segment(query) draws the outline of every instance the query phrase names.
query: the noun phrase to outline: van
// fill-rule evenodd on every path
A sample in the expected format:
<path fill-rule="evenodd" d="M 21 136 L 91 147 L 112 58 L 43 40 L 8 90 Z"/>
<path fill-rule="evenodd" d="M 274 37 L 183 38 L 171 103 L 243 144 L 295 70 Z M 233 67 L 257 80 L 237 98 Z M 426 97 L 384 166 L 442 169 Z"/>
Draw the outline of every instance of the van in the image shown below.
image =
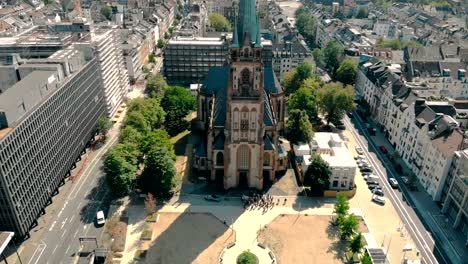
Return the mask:
<path fill-rule="evenodd" d="M 378 182 L 379 181 L 379 177 L 377 175 L 371 174 L 369 176 L 368 174 L 365 178 L 366 181 L 374 181 Z"/>

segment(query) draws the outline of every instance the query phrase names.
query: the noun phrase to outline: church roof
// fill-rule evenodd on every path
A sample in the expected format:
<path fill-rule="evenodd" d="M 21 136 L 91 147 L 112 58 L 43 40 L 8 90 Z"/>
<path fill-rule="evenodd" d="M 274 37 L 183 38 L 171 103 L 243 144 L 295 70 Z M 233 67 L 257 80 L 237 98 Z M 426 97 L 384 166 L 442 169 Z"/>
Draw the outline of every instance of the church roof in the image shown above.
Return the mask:
<path fill-rule="evenodd" d="M 196 156 L 201 157 L 206 157 L 207 155 L 206 150 L 206 146 L 205 142 L 200 142 L 200 143 L 197 147 L 195 153 Z"/>
<path fill-rule="evenodd" d="M 214 142 L 213 149 L 216 150 L 224 150 L 224 146 L 225 140 L 224 134 L 220 133 L 215 137 Z"/>
<path fill-rule="evenodd" d="M 269 136 L 268 135 L 264 137 L 264 150 L 275 150 L 275 147 L 271 140 Z"/>
<path fill-rule="evenodd" d="M 225 126 L 226 118 L 226 93 L 227 87 L 220 89 L 216 92 L 214 108 L 213 121 L 213 125 L 216 126 Z M 227 85 L 227 82 L 224 84 Z"/>
<path fill-rule="evenodd" d="M 273 113 L 270 111 L 272 110 L 271 107 L 268 95 L 265 90 L 264 93 L 264 124 L 268 126 L 272 126 L 273 124 Z"/>
<path fill-rule="evenodd" d="M 272 67 L 265 67 L 264 70 L 264 88 L 268 93 L 272 93 L 274 94 L 278 93 L 283 90 L 282 89 L 280 83 L 277 78 L 274 72 Z"/>
<path fill-rule="evenodd" d="M 211 95 L 216 93 L 217 91 L 222 89 L 226 89 L 227 87 L 229 76 L 229 66 L 223 66 L 221 67 L 213 67 L 209 68 L 208 74 L 203 86 L 201 90 L 202 93 Z"/>

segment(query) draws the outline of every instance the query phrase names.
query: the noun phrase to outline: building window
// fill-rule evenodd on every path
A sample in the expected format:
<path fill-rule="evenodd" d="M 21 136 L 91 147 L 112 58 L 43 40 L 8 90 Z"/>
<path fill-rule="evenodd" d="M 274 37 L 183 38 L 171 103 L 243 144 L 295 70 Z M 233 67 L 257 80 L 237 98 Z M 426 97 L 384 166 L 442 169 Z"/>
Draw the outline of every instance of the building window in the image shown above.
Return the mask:
<path fill-rule="evenodd" d="M 216 165 L 218 166 L 222 166 L 224 163 L 224 156 L 222 152 L 218 152 L 216 156 Z"/>
<path fill-rule="evenodd" d="M 250 157 L 250 150 L 248 146 L 246 145 L 241 145 L 238 150 L 238 169 L 249 169 Z"/>

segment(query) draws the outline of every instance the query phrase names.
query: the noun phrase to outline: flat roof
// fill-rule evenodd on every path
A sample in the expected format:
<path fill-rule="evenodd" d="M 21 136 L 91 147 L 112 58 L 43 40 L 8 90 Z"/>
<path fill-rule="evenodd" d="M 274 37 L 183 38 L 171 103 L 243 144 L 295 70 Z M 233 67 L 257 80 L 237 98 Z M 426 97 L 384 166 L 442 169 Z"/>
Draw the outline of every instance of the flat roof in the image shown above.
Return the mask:
<path fill-rule="evenodd" d="M 14 236 L 14 232 L 0 232 L 0 255 L 1 255 L 13 237 Z"/>

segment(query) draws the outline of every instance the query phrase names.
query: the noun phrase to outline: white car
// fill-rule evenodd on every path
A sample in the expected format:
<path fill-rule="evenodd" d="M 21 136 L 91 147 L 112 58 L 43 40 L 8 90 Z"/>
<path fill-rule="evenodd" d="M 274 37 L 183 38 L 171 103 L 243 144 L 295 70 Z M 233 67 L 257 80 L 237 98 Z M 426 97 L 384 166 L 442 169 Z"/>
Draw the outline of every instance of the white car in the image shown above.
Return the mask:
<path fill-rule="evenodd" d="M 353 158 L 356 160 L 365 160 L 366 159 L 364 155 L 358 155 Z"/>
<path fill-rule="evenodd" d="M 374 194 L 372 197 L 372 200 L 377 203 L 384 205 L 385 205 L 386 200 L 385 199 L 384 197 Z"/>
<path fill-rule="evenodd" d="M 98 211 L 96 215 L 97 226 L 98 225 L 104 225 L 105 223 L 105 217 L 103 211 Z"/>
<path fill-rule="evenodd" d="M 396 188 L 394 189 L 398 188 L 398 181 L 394 178 L 390 178 L 388 179 L 390 184 L 392 188 Z"/>
<path fill-rule="evenodd" d="M 360 147 L 355 147 L 356 152 L 360 155 L 363 155 L 364 154 L 364 150 Z"/>

